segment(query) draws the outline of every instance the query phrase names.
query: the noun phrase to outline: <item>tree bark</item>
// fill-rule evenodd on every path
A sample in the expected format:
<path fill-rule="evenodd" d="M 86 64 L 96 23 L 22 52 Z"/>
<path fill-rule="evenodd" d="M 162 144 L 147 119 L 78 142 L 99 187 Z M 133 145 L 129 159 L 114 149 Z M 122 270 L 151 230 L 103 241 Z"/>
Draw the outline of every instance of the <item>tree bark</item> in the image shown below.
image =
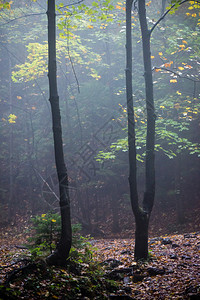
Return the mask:
<path fill-rule="evenodd" d="M 14 198 L 13 187 L 14 183 L 13 164 L 13 140 L 14 137 L 13 132 L 13 124 L 9 124 L 9 190 L 8 207 L 9 209 L 8 214 L 8 218 L 9 224 L 12 220 L 13 222 L 13 217 L 15 209 L 14 204 Z M 8 54 L 9 68 L 9 103 L 10 107 L 9 109 L 9 113 L 12 114 L 12 108 L 13 110 L 12 103 L 12 84 L 11 73 L 12 71 L 11 66 L 11 62 L 10 53 Z"/>
<path fill-rule="evenodd" d="M 127 61 L 126 72 L 126 93 L 127 101 L 128 123 L 128 134 L 129 156 L 129 175 L 130 195 L 132 208 L 135 218 L 136 223 L 135 242 L 135 251 L 134 256 L 136 260 L 143 259 L 147 259 L 148 255 L 148 235 L 149 219 L 153 206 L 155 194 L 155 162 L 154 155 L 155 133 L 155 116 L 154 109 L 153 86 L 150 45 L 150 36 L 151 32 L 148 30 L 146 14 L 145 0 L 138 0 L 138 9 L 142 38 L 143 49 L 144 71 L 145 85 L 146 99 L 147 121 L 146 153 L 145 171 L 145 180 L 146 178 L 145 191 L 142 205 L 142 209 L 139 205 L 137 186 L 137 171 L 136 158 L 135 135 L 135 127 L 133 103 L 132 90 L 132 65 L 131 18 L 132 0 L 126 0 L 126 57 Z"/>
<path fill-rule="evenodd" d="M 47 258 L 47 263 L 57 265 L 62 265 L 66 264 L 66 260 L 68 256 L 71 247 L 72 237 L 71 223 L 70 208 L 70 202 L 68 184 L 68 179 L 67 170 L 64 159 L 62 136 L 61 115 L 60 116 L 59 98 L 57 90 L 56 67 L 56 24 L 55 17 L 56 19 L 55 10 L 55 0 L 49 0 L 47 13 L 48 19 L 48 53 L 49 57 L 48 66 L 49 90 L 50 97 L 49 99 L 51 106 L 52 118 L 53 132 L 54 146 L 56 167 L 59 184 L 60 201 L 61 221 L 62 224 L 60 240 L 54 253 Z"/>
<path fill-rule="evenodd" d="M 135 128 L 134 111 L 133 107 L 132 78 L 132 38 L 131 29 L 132 31 L 131 24 L 131 12 L 133 0 L 127 0 L 126 3 L 126 94 L 127 102 L 128 124 L 128 136 L 129 158 L 129 178 L 130 194 L 132 209 L 135 215 L 137 214 L 139 209 L 138 200 L 137 184 L 136 171 L 137 167 L 136 158 L 135 133 Z"/>
<path fill-rule="evenodd" d="M 139 14 L 140 24 L 142 35 L 143 52 L 144 68 L 145 87 L 146 97 L 147 122 L 146 152 L 146 188 L 143 203 L 143 207 L 144 211 L 150 214 L 153 206 L 155 193 L 155 155 L 154 151 L 155 139 L 155 119 L 156 119 L 154 106 L 153 87 L 152 68 L 151 61 L 150 38 L 150 32 L 147 25 L 146 11 L 145 0 L 139 0 Z"/>

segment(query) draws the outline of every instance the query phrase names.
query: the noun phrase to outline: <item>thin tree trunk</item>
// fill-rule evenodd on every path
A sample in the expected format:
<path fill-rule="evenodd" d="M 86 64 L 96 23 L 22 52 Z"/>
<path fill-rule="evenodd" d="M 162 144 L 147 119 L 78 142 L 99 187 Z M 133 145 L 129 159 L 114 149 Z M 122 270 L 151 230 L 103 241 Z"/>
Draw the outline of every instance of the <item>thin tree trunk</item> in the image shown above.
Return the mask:
<path fill-rule="evenodd" d="M 179 224 L 183 224 L 185 221 L 184 210 L 184 206 L 182 194 L 182 188 L 181 183 L 182 179 L 181 172 L 181 155 L 182 154 L 178 153 L 176 158 L 175 165 L 175 195 L 176 207 L 177 217 L 177 221 Z"/>
<path fill-rule="evenodd" d="M 145 0 L 138 0 L 139 17 L 142 36 L 143 49 L 144 71 L 145 84 L 146 98 L 147 120 L 146 154 L 146 165 L 145 163 L 146 170 L 145 175 L 146 181 L 145 190 L 142 208 L 139 207 L 137 187 L 137 171 L 136 158 L 135 135 L 135 127 L 133 103 L 132 90 L 132 65 L 131 18 L 132 0 L 126 0 L 126 57 L 127 61 L 126 72 L 126 92 L 127 100 L 128 122 L 128 134 L 129 156 L 129 176 L 130 194 L 132 209 L 135 216 L 136 225 L 135 240 L 135 259 L 147 259 L 148 255 L 148 234 L 149 220 L 154 201 L 155 193 L 155 171 L 154 162 L 155 126 L 154 102 L 153 95 L 153 85 L 151 61 L 150 42 L 150 32 L 147 26 Z"/>
<path fill-rule="evenodd" d="M 57 90 L 56 67 L 56 32 L 55 28 L 56 26 L 55 17 L 55 0 L 49 0 L 47 13 L 48 19 L 48 51 L 49 57 L 48 68 L 49 86 L 50 96 L 49 100 L 51 105 L 52 116 L 53 132 L 54 145 L 56 168 L 58 177 L 59 185 L 60 201 L 61 221 L 62 225 L 61 232 L 61 237 L 56 249 L 54 253 L 47 258 L 48 264 L 63 265 L 66 263 L 66 258 L 68 257 L 71 246 L 72 236 L 71 223 L 70 208 L 70 204 L 68 184 L 68 178 L 67 171 L 64 159 L 63 149 L 62 134 L 61 119 L 59 103 L 59 98 Z"/>
<path fill-rule="evenodd" d="M 13 211 L 15 208 L 14 209 L 13 192 L 13 186 L 14 182 L 13 173 L 13 124 L 11 123 L 9 127 L 9 196 L 8 203 L 9 211 L 8 218 L 10 223 L 11 219 L 13 222 Z M 9 103 L 10 107 L 9 111 L 11 115 L 12 113 L 12 108 L 13 110 L 12 103 L 12 88 L 11 69 L 11 61 L 10 54 L 8 54 L 9 66 Z"/>
<path fill-rule="evenodd" d="M 154 151 L 155 139 L 155 111 L 154 107 L 153 86 L 152 69 L 151 60 L 150 37 L 150 30 L 148 30 L 147 20 L 146 15 L 146 7 L 145 0 L 139 0 L 138 5 L 138 9 L 141 30 L 142 36 L 143 54 L 144 72 L 145 85 L 146 99 L 147 121 L 146 151 L 145 174 L 145 178 L 146 180 L 144 197 L 143 202 L 143 212 L 141 216 L 140 220 L 138 220 L 138 227 L 136 224 L 136 240 L 135 255 L 136 259 L 147 259 L 148 255 L 148 232 L 149 220 L 151 212 L 153 207 L 155 195 L 155 155 Z"/>
<path fill-rule="evenodd" d="M 136 223 L 135 242 L 135 258 L 136 260 L 140 258 L 146 257 L 146 245 L 146 241 L 144 244 L 143 232 L 144 226 L 142 220 L 144 214 L 143 213 L 142 209 L 139 208 L 138 196 L 137 185 L 137 163 L 136 159 L 135 130 L 135 125 L 133 104 L 132 87 L 132 52 L 131 15 L 132 6 L 133 0 L 127 0 L 126 3 L 126 93 L 127 101 L 128 123 L 128 136 L 129 158 L 129 178 L 130 196 L 132 209 L 134 214 Z M 145 255 L 140 251 L 145 249 Z"/>
<path fill-rule="evenodd" d="M 150 32 L 147 25 L 146 11 L 145 0 L 139 0 L 139 16 L 142 35 L 143 49 L 144 71 L 145 84 L 146 98 L 147 122 L 146 152 L 146 187 L 143 204 L 144 211 L 150 214 L 153 206 L 155 193 L 155 155 L 154 151 L 155 139 L 155 119 L 156 119 L 154 106 L 153 87 L 152 68 L 151 61 L 150 38 Z"/>
<path fill-rule="evenodd" d="M 136 157 L 135 134 L 135 125 L 133 105 L 132 86 L 132 38 L 131 29 L 132 31 L 131 24 L 131 12 L 133 0 L 127 0 L 126 3 L 126 94 L 127 102 L 128 124 L 128 135 L 129 157 L 129 179 L 130 193 L 131 203 L 134 214 L 137 214 L 139 209 L 138 200 L 137 183 L 136 172 L 137 166 L 136 161 Z"/>

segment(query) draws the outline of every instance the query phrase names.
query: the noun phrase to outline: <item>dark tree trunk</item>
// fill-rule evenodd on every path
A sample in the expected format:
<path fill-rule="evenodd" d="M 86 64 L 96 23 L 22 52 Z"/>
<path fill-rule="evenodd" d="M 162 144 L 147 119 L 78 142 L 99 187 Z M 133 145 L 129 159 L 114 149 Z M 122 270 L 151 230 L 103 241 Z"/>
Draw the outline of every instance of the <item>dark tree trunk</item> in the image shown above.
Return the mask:
<path fill-rule="evenodd" d="M 13 124 L 9 124 L 9 189 L 8 208 L 9 208 L 8 215 L 8 221 L 10 222 L 12 221 L 13 223 L 14 212 L 15 210 L 14 205 L 14 193 L 13 189 L 14 181 L 14 172 L 13 167 L 14 163 L 13 158 L 13 141 L 14 137 L 13 130 Z M 10 52 L 8 56 L 9 64 L 9 99 L 10 109 L 9 113 L 12 114 L 12 108 L 13 110 L 12 101 L 12 86 L 11 71 L 12 73 L 11 63 Z"/>
<path fill-rule="evenodd" d="M 151 213 L 153 206 L 155 194 L 155 155 L 154 151 L 155 139 L 155 119 L 156 119 L 154 106 L 153 87 L 152 68 L 151 61 L 150 38 L 150 32 L 147 25 L 146 12 L 145 0 L 139 0 L 139 16 L 142 35 L 143 50 L 144 70 L 145 85 L 146 97 L 147 123 L 146 151 L 146 188 L 144 196 L 143 204 L 143 208 L 146 213 L 149 214 Z"/>
<path fill-rule="evenodd" d="M 126 94 L 127 102 L 128 124 L 128 135 L 129 157 L 129 181 L 130 191 L 131 203 L 134 214 L 137 214 L 139 209 L 138 200 L 137 184 L 136 171 L 137 166 L 136 161 L 136 157 L 135 134 L 135 125 L 133 105 L 132 86 L 132 45 L 131 22 L 131 12 L 132 4 L 133 0 L 127 0 L 126 3 Z"/>
<path fill-rule="evenodd" d="M 142 211 L 140 211 L 140 212 L 136 217 L 135 215 L 136 222 L 135 241 L 135 247 L 134 254 L 135 260 L 145 259 L 145 261 L 148 257 L 148 232 L 149 218 L 147 214 Z"/>
<path fill-rule="evenodd" d="M 146 174 L 145 172 L 146 184 L 142 208 L 139 207 L 137 187 L 137 169 L 136 158 L 135 135 L 135 127 L 133 103 L 132 90 L 132 55 L 131 18 L 132 0 L 126 0 L 126 56 L 127 60 L 126 73 L 126 83 L 128 122 L 128 134 L 129 156 L 129 176 L 130 194 L 132 209 L 135 216 L 136 225 L 135 240 L 135 259 L 147 259 L 148 255 L 148 232 L 149 220 L 154 201 L 155 191 L 155 178 L 154 155 L 155 131 L 155 116 L 154 111 L 153 88 L 150 45 L 150 32 L 148 29 L 146 15 L 145 0 L 138 0 L 138 11 L 139 15 L 143 46 L 144 73 L 145 83 L 146 99 L 147 121 L 146 153 Z"/>
<path fill-rule="evenodd" d="M 184 204 L 182 194 L 182 187 L 181 162 L 181 155 L 182 154 L 178 153 L 176 158 L 175 165 L 175 197 L 176 205 L 177 217 L 177 221 L 179 224 L 183 224 L 185 222 L 184 209 Z"/>
<path fill-rule="evenodd" d="M 53 133 L 54 145 L 56 168 L 58 177 L 59 185 L 60 200 L 61 222 L 62 223 L 61 234 L 60 240 L 54 253 L 47 258 L 47 262 L 50 264 L 59 265 L 64 265 L 66 262 L 66 258 L 68 257 L 71 246 L 72 236 L 71 224 L 70 209 L 70 203 L 68 185 L 68 178 L 67 171 L 64 159 L 63 149 L 62 134 L 61 119 L 59 103 L 59 98 L 57 90 L 56 67 L 56 39 L 55 4 L 55 0 L 49 0 L 47 13 L 48 19 L 48 51 L 49 57 L 48 66 L 49 88 L 50 97 L 49 100 L 51 105 L 52 117 Z"/>

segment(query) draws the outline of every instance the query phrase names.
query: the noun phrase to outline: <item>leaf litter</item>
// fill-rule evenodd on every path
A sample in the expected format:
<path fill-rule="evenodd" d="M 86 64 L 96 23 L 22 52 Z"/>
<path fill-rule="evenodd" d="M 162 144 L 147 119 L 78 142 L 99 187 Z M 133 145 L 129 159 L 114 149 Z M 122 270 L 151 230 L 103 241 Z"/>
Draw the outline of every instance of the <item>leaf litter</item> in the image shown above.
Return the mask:
<path fill-rule="evenodd" d="M 170 299 L 200 299 L 200 232 L 175 235 L 166 235 L 149 239 L 149 259 L 146 261 L 140 261 L 136 263 L 134 260 L 134 239 L 107 239 L 91 240 L 91 243 L 94 248 L 94 253 L 93 260 L 99 262 L 105 278 L 117 283 L 117 288 L 110 289 L 106 290 L 105 283 L 102 289 L 99 287 L 99 283 L 95 283 L 98 287 L 96 295 L 94 292 L 89 293 L 85 290 L 76 288 L 82 281 L 88 289 L 91 285 L 88 281 L 88 277 L 93 273 L 88 273 L 85 266 L 78 274 L 70 274 L 69 270 L 55 268 L 51 269 L 43 266 L 37 267 L 28 274 L 17 276 L 14 281 L 9 282 L 8 289 L 15 291 L 15 299 L 123 299 L 161 299 L 165 300 Z M 29 251 L 18 246 L 24 244 L 26 237 L 22 234 L 18 235 L 11 232 L 1 233 L 0 254 L 0 286 L 3 287 L 9 274 L 18 268 L 22 268 L 30 257 Z"/>
<path fill-rule="evenodd" d="M 200 299 L 200 233 L 191 233 L 189 234 L 165 236 L 149 239 L 149 261 L 135 263 L 134 259 L 134 242 L 132 239 L 106 240 L 99 240 L 94 242 L 98 250 L 95 254 L 95 257 L 98 261 L 105 262 L 112 259 L 122 263 L 115 268 L 115 274 L 117 274 L 117 270 L 127 269 L 127 274 L 125 271 L 121 281 L 122 288 L 121 293 L 123 295 L 123 287 L 129 290 L 129 295 L 134 299 L 193 299 Z"/>

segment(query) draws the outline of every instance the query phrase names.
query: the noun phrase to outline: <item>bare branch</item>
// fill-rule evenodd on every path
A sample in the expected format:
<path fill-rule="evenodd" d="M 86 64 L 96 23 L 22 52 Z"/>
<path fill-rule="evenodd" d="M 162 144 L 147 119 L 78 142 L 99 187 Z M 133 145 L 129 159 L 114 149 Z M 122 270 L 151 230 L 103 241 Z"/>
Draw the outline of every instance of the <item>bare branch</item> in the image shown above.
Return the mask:
<path fill-rule="evenodd" d="M 59 8 L 60 10 L 70 6 L 76 5 L 81 3 L 85 1 L 83 0 L 79 0 L 79 1 L 69 4 Z"/>
<path fill-rule="evenodd" d="M 190 80 L 194 82 L 200 82 L 200 80 L 194 79 L 190 77 L 180 75 L 180 74 L 167 68 L 163 67 L 154 67 L 152 70 L 152 71 L 161 69 L 162 70 L 166 71 L 175 75 L 180 78 L 184 78 Z"/>
<path fill-rule="evenodd" d="M 17 17 L 8 21 L 8 22 L 1 24 L 1 26 L 7 25 L 8 24 L 14 21 L 24 18 L 32 16 L 44 15 L 47 13 L 33 13 L 31 14 L 23 15 L 19 17 Z"/>
<path fill-rule="evenodd" d="M 173 4 L 157 21 L 150 30 L 150 35 L 151 35 L 153 31 L 156 27 L 165 17 L 175 6 L 175 4 Z M 184 0 L 180 2 L 179 5 L 181 5 L 187 2 L 189 2 L 189 0 Z M 197 0 L 196 2 L 200 3 L 200 1 Z"/>

